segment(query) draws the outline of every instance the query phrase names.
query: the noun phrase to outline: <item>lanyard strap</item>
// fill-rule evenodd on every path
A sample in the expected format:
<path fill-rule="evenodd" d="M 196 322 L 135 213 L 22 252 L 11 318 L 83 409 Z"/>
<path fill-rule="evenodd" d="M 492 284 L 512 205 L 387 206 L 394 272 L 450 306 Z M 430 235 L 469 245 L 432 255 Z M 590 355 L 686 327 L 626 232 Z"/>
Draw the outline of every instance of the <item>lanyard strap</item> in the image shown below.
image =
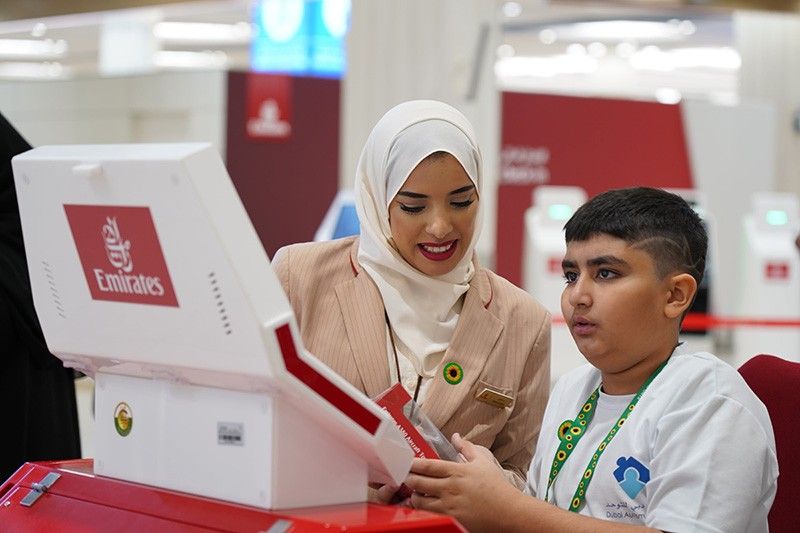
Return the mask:
<path fill-rule="evenodd" d="M 549 501 L 549 492 L 558 474 L 584 434 L 593 418 L 599 395 L 599 385 L 587 399 L 574 420 L 568 420 L 561 424 L 558 430 L 558 435 L 560 443 L 553 460 L 549 476 L 545 499 Z M 583 474 L 571 501 L 569 510 L 576 513 L 584 503 L 586 494 L 597 464 L 604 451 L 623 425 L 645 391 L 650 384 L 666 365 L 669 360 L 668 358 L 654 371 L 644 383 L 596 450 Z"/>
<path fill-rule="evenodd" d="M 398 383 L 402 384 L 401 375 L 398 356 L 396 346 L 392 329 L 386 309 L 384 309 L 385 319 L 387 327 L 389 338 L 392 347 Z M 412 405 L 410 419 L 413 417 L 414 407 L 417 404 L 423 377 L 418 374 L 418 379 L 414 391 L 412 400 L 415 403 Z"/>

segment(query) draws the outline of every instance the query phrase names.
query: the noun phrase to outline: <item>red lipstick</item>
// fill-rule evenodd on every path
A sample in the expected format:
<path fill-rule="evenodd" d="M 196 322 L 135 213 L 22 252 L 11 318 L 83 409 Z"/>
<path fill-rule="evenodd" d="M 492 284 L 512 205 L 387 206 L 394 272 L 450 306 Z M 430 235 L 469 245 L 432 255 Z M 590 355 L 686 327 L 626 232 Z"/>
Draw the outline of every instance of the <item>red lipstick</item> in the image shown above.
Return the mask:
<path fill-rule="evenodd" d="M 423 256 L 432 261 L 444 261 L 452 257 L 456 250 L 458 245 L 458 240 L 453 240 L 440 243 L 420 243 L 417 246 Z"/>

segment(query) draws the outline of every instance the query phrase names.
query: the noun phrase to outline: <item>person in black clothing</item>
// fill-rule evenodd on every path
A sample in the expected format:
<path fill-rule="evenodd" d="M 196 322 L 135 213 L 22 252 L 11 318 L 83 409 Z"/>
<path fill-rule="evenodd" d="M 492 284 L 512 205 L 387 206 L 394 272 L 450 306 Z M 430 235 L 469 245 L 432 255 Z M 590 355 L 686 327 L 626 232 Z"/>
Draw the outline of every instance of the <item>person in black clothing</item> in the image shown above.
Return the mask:
<path fill-rule="evenodd" d="M 11 162 L 12 157 L 32 148 L 1 113 L 0 115 L 0 403 L 3 407 L 0 444 L 0 484 L 26 461 L 52 460 L 77 458 L 81 456 L 73 371 L 62 366 L 61 361 L 48 352 L 33 304 Z"/>

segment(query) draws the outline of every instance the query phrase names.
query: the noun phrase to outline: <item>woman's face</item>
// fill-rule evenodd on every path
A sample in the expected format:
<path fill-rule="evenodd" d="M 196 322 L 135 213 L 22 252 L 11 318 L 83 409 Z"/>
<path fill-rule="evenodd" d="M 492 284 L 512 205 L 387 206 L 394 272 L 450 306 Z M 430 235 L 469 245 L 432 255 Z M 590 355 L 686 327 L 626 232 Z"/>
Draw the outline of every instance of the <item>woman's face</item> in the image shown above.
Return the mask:
<path fill-rule="evenodd" d="M 450 272 L 462 259 L 474 233 L 479 198 L 473 183 L 457 159 L 448 153 L 438 153 L 425 159 L 416 166 L 389 205 L 389 214 L 391 233 L 397 250 L 406 262 L 427 276 L 439 276 Z"/>

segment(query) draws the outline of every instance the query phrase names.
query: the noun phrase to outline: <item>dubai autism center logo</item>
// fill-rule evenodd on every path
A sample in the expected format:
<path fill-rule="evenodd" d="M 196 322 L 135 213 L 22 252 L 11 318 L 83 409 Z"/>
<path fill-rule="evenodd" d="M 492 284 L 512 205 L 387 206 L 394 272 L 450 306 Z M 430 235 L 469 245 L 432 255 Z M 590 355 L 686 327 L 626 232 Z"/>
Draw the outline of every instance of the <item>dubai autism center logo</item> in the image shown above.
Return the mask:
<path fill-rule="evenodd" d="M 644 489 L 646 484 L 650 481 L 650 470 L 635 458 L 622 456 L 617 459 L 618 468 L 614 470 L 613 474 L 618 483 L 623 490 L 631 499 L 635 499 L 638 494 Z"/>
<path fill-rule="evenodd" d="M 149 208 L 145 207 L 66 205 L 64 207 L 92 298 L 99 300 L 169 306 L 177 307 L 178 305 Z"/>

